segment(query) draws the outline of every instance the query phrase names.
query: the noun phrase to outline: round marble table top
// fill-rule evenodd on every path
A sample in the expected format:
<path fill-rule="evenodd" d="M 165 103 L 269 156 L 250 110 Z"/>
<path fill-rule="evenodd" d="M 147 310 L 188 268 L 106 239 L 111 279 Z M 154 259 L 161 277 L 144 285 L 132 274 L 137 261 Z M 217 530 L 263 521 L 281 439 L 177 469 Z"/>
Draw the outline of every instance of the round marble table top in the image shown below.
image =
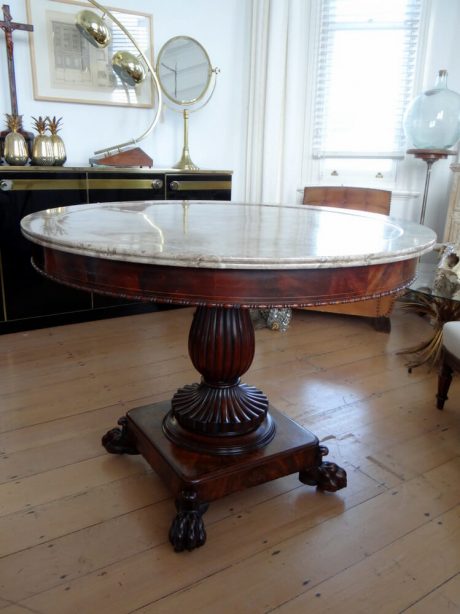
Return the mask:
<path fill-rule="evenodd" d="M 415 258 L 431 250 L 437 238 L 432 230 L 414 223 L 375 214 L 333 208 L 298 205 L 257 205 L 234 202 L 210 201 L 137 201 L 79 205 L 46 210 L 26 216 L 21 223 L 23 235 L 35 243 L 61 251 L 113 260 L 185 267 L 220 269 L 299 269 L 362 266 Z"/>

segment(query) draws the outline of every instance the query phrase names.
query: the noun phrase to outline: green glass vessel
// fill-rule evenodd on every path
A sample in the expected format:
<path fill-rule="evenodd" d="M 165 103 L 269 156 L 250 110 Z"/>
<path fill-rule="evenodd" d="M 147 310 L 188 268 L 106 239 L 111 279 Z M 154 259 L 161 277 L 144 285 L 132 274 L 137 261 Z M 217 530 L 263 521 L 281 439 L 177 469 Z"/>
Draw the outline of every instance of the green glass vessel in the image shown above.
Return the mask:
<path fill-rule="evenodd" d="M 419 149 L 449 149 L 460 139 L 460 94 L 447 88 L 447 70 L 440 70 L 434 87 L 422 93 L 413 100 L 407 110 L 404 117 L 404 130 L 409 146 Z"/>

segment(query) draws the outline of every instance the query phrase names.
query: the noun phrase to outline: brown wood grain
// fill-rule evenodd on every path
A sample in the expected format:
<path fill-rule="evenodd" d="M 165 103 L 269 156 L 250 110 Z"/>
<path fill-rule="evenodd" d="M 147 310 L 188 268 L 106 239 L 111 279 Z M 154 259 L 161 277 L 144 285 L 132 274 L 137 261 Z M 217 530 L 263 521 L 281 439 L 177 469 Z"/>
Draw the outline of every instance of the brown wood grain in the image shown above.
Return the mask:
<path fill-rule="evenodd" d="M 358 318 L 296 310 L 288 332 L 281 334 L 266 329 L 256 330 L 256 355 L 247 377 L 274 398 L 283 412 L 313 430 L 349 471 L 349 487 L 334 494 L 321 494 L 299 483 L 295 474 L 216 500 L 206 513 L 210 544 L 183 557 L 172 552 L 165 536 L 174 506 L 171 496 L 141 457 L 114 457 L 103 454 L 95 436 L 83 444 L 77 458 L 74 453 L 87 434 L 109 427 L 117 414 L 107 401 L 114 394 L 127 407 L 134 406 L 133 371 L 141 371 L 146 383 L 135 405 L 152 403 L 163 378 L 194 381 L 193 372 L 176 374 L 175 357 L 186 356 L 186 339 L 192 308 L 5 335 L 0 338 L 0 444 L 4 464 L 11 460 L 10 487 L 2 491 L 1 505 L 15 511 L 0 517 L 0 607 L 54 614 L 74 614 L 78 612 L 158 614 L 185 611 L 215 612 L 326 611 L 354 614 L 358 611 L 387 611 L 391 594 L 391 612 L 455 612 L 460 606 L 458 587 L 459 505 L 460 378 L 453 377 L 449 402 L 442 413 L 435 409 L 436 373 L 421 368 L 409 375 L 398 351 L 432 334 L 428 321 L 395 308 L 391 336 L 378 334 Z M 95 400 L 95 389 L 75 384 L 74 372 L 81 368 L 103 388 Z M 23 452 L 28 474 L 44 478 L 14 478 L 14 454 Z M 135 463 L 138 472 L 124 476 L 118 468 Z M 7 501 L 19 502 L 17 489 L 24 491 L 23 506 L 18 510 Z M 81 461 L 98 456 L 101 462 L 88 463 L 83 471 Z M 4 411 L 16 407 L 5 424 Z M 160 379 L 148 377 L 163 367 Z M 53 402 L 52 390 L 58 385 L 58 398 Z M 162 364 L 160 347 L 169 358 Z M 101 479 L 88 480 L 94 472 Z"/>
<path fill-rule="evenodd" d="M 45 274 L 55 280 L 77 288 L 113 295 L 143 300 L 187 305 L 263 307 L 272 306 L 301 306 L 327 304 L 373 298 L 399 291 L 414 280 L 417 258 L 367 266 L 315 269 L 271 270 L 219 269 L 194 268 L 154 265 L 89 257 L 63 252 L 50 248 L 37 247 L 34 258 L 35 266 Z"/>

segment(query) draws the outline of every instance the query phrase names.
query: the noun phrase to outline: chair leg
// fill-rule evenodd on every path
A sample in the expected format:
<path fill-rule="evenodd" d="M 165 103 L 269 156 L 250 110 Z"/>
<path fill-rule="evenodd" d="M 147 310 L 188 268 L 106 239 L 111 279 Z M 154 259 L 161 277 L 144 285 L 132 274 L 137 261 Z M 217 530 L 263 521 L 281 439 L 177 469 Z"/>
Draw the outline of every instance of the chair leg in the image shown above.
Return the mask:
<path fill-rule="evenodd" d="M 436 396 L 437 400 L 437 409 L 442 410 L 444 406 L 444 402 L 448 399 L 448 392 L 452 379 L 453 370 L 444 360 L 440 366 L 439 370 L 438 379 L 438 391 Z"/>
<path fill-rule="evenodd" d="M 390 333 L 391 331 L 391 321 L 389 317 L 385 316 L 380 316 L 372 318 L 372 323 L 375 330 L 379 332 Z"/>

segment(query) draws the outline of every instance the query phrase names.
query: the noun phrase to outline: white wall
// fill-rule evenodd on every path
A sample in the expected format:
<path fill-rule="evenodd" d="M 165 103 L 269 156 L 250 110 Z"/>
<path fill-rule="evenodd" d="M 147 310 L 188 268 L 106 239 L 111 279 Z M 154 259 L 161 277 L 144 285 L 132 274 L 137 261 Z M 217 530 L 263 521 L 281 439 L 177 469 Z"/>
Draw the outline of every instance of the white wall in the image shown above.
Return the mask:
<path fill-rule="evenodd" d="M 192 159 L 201 169 L 234 170 L 234 198 L 238 198 L 244 164 L 246 108 L 246 88 L 249 41 L 249 13 L 250 3 L 245 0 L 146 0 L 110 0 L 106 5 L 140 11 L 153 15 L 154 59 L 162 46 L 172 36 L 187 35 L 197 39 L 206 49 L 213 65 L 221 68 L 214 94 L 208 105 L 190 116 L 189 125 L 189 146 Z M 63 117 L 62 137 L 66 145 L 68 159 L 65 166 L 85 166 L 95 150 L 122 142 L 140 134 L 148 125 L 151 114 L 149 110 L 34 100 L 28 34 L 17 30 L 13 36 L 17 91 L 19 112 L 24 115 L 24 128 L 33 131 L 31 116 L 54 115 Z M 183 141 L 182 115 L 165 107 L 159 123 L 151 135 L 139 144 L 154 159 L 154 167 L 165 168 L 173 166 L 180 158 Z M 11 110 L 8 84 L 6 56 L 2 32 L 0 32 L 0 111 L 5 114 Z M 9 0 L 10 10 L 14 21 L 23 23 L 27 21 L 26 0 Z M 46 48 L 36 51 L 40 61 L 45 61 Z M 45 0 L 31 0 L 35 4 Z"/>
<path fill-rule="evenodd" d="M 426 61 L 423 65 L 418 84 L 419 93 L 431 88 L 434 84 L 439 70 L 445 68 L 448 72 L 448 88 L 460 93 L 460 64 L 458 60 L 460 47 L 459 35 L 460 31 L 460 2 L 456 0 L 428 0 L 428 11 L 430 15 L 430 23 L 428 31 L 426 55 Z M 425 224 L 437 232 L 438 240 L 442 241 L 446 214 L 453 175 L 449 168 L 450 164 L 456 161 L 456 156 L 451 156 L 446 159 L 437 161 L 432 168 L 425 219 Z M 400 183 L 407 190 L 419 193 L 419 198 L 415 202 L 410 199 L 404 201 L 398 210 L 398 214 L 418 222 L 421 208 L 421 203 L 424 189 L 427 167 L 425 162 L 408 154 L 400 167 Z M 458 150 L 458 144 L 451 149 Z"/>

